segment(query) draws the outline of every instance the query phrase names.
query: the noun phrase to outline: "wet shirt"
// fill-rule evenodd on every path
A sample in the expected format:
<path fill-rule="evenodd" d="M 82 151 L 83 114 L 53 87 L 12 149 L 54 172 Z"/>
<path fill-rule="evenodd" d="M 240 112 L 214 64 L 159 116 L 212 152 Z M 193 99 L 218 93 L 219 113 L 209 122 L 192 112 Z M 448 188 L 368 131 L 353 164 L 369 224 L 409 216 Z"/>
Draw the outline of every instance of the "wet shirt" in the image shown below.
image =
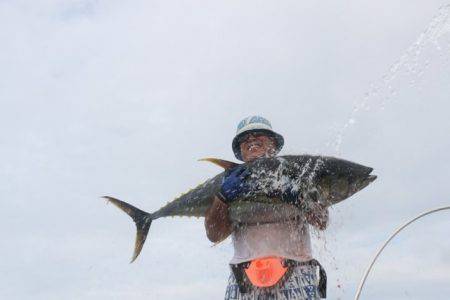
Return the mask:
<path fill-rule="evenodd" d="M 280 223 L 271 223 L 255 225 L 241 225 L 235 228 L 232 234 L 232 239 L 234 247 L 234 256 L 230 263 L 236 264 L 252 260 L 256 258 L 271 256 L 277 256 L 292 259 L 298 261 L 307 261 L 312 259 L 310 235 L 308 224 L 300 220 L 293 220 Z"/>

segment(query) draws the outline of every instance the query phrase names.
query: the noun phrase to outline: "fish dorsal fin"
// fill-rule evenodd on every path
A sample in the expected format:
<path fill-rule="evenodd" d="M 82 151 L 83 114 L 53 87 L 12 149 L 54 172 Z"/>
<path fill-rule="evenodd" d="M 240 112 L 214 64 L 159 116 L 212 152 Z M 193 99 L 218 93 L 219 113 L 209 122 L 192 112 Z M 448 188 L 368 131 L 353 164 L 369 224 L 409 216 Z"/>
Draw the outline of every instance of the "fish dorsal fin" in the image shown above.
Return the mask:
<path fill-rule="evenodd" d="M 225 169 L 226 170 L 233 168 L 239 165 L 238 163 L 233 162 L 216 158 L 201 158 L 203 159 L 199 159 L 199 161 L 207 161 L 217 165 Z"/>

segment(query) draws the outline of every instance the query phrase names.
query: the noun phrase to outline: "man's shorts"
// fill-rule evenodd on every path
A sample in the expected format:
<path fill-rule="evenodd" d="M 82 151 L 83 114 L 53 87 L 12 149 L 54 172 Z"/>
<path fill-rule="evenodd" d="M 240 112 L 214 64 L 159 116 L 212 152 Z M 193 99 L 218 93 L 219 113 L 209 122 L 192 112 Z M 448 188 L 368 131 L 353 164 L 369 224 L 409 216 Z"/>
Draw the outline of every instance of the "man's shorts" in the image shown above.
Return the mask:
<path fill-rule="evenodd" d="M 318 291 L 319 280 L 317 274 L 317 267 L 309 265 L 300 265 L 293 268 L 291 274 L 286 279 L 281 281 L 274 286 L 269 288 L 261 288 L 253 287 L 246 293 L 240 293 L 233 273 L 231 273 L 225 295 L 225 300 L 295 300 L 318 300 L 320 299 Z"/>

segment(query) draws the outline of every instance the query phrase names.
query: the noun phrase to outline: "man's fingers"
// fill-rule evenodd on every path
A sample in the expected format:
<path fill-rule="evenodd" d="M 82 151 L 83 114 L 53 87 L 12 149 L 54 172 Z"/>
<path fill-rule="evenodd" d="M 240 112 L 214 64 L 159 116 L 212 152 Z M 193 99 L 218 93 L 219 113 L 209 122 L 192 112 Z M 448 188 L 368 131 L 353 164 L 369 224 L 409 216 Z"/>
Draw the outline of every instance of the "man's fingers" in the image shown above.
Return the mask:
<path fill-rule="evenodd" d="M 249 174 L 250 176 L 250 170 L 246 168 L 245 168 L 241 174 L 240 173 L 240 178 L 243 179 L 245 179 Z"/>
<path fill-rule="evenodd" d="M 245 167 L 242 165 L 240 165 L 238 166 L 233 169 L 232 170 L 229 175 L 232 176 L 238 177 L 244 170 L 245 172 Z"/>

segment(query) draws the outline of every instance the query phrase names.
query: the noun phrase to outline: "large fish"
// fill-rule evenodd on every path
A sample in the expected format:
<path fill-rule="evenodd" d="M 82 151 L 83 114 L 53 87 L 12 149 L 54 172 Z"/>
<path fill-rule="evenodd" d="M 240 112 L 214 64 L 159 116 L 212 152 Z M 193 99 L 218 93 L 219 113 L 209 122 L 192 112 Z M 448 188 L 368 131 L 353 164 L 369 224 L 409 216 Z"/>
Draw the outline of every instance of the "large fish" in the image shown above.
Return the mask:
<path fill-rule="evenodd" d="M 230 204 L 229 209 L 229 215 L 232 222 L 236 224 L 261 223 L 275 222 L 301 215 L 317 202 L 328 207 L 345 199 L 364 188 L 376 179 L 376 175 L 371 175 L 372 168 L 334 157 L 303 155 L 292 155 L 269 158 L 260 158 L 244 164 L 249 169 L 250 173 L 246 180 L 251 188 L 249 192 Z M 177 198 L 153 213 L 149 213 L 139 209 L 125 202 L 109 196 L 104 197 L 129 215 L 135 222 L 137 230 L 134 253 L 131 262 L 135 260 L 141 251 L 147 236 L 152 221 L 166 216 L 187 216 L 204 217 L 206 211 L 219 191 L 226 172 L 239 165 L 237 163 L 213 158 L 202 159 L 211 162 L 222 167 L 226 170 Z M 298 201 L 284 203 L 278 195 L 289 190 L 299 193 Z"/>

